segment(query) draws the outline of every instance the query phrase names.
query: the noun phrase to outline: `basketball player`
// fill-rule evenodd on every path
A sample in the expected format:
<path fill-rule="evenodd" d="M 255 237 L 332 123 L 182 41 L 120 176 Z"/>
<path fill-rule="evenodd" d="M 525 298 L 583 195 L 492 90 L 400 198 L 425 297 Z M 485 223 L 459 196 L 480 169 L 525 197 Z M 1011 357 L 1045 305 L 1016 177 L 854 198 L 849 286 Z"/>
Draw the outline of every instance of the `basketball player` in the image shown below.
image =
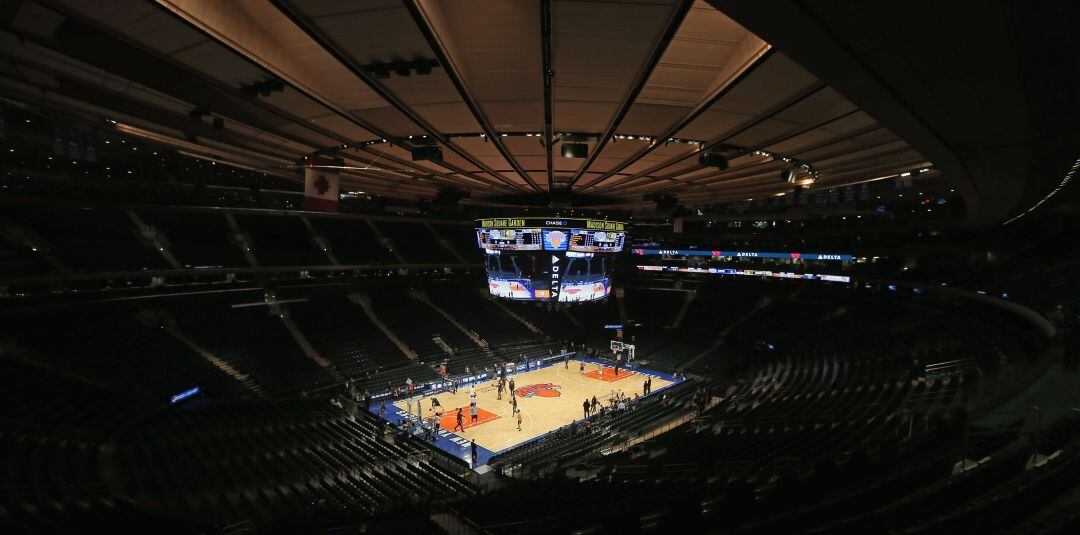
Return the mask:
<path fill-rule="evenodd" d="M 515 390 L 515 382 L 512 376 L 509 380 L 509 390 L 513 393 Z"/>
<path fill-rule="evenodd" d="M 431 400 L 431 408 L 432 412 L 438 416 L 442 416 L 442 406 L 437 398 L 433 397 Z"/>
<path fill-rule="evenodd" d="M 584 373 L 585 365 L 586 364 L 582 361 L 579 366 L 579 374 L 583 375 Z"/>
<path fill-rule="evenodd" d="M 521 411 L 517 412 L 517 430 L 521 432 L 522 416 Z"/>
<path fill-rule="evenodd" d="M 472 425 L 476 425 L 477 420 L 478 416 L 478 409 L 475 402 L 471 404 L 470 409 L 471 421 Z"/>
<path fill-rule="evenodd" d="M 459 429 L 463 431 L 464 416 L 461 408 L 459 406 L 456 416 L 456 426 L 451 430 L 457 430 Z"/>
<path fill-rule="evenodd" d="M 512 414 L 518 412 L 517 400 L 516 396 L 511 396 L 511 401 L 509 402 L 512 406 Z"/>
<path fill-rule="evenodd" d="M 503 388 L 504 390 L 503 382 L 500 380 L 497 384 L 497 400 L 501 400 L 502 398 Z"/>

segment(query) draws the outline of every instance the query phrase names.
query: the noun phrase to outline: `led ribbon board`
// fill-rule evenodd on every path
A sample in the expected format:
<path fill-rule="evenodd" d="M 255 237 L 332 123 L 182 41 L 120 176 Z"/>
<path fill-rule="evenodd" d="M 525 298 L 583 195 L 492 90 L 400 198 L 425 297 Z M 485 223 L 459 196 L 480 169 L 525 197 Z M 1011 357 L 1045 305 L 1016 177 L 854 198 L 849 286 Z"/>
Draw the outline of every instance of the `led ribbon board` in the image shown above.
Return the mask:
<path fill-rule="evenodd" d="M 671 272 L 720 275 L 734 275 L 791 279 L 812 280 L 851 283 L 851 276 L 807 273 L 777 272 L 766 270 L 719 268 L 707 268 L 653 265 L 638 265 L 637 269 L 643 271 Z"/>
<path fill-rule="evenodd" d="M 669 249 L 656 249 L 634 248 L 630 251 L 635 255 L 695 256 L 733 258 L 762 258 L 796 260 L 845 261 L 853 261 L 854 257 L 850 254 L 812 253 L 805 253 L 793 252 L 787 253 L 740 251 Z"/>

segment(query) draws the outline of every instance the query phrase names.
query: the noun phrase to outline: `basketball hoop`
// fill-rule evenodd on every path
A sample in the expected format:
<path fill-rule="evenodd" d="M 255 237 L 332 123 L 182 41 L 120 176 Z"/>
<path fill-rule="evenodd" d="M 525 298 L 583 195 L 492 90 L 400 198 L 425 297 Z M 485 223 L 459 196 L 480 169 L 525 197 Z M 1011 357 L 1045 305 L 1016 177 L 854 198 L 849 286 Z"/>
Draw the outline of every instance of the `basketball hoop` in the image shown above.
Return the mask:
<path fill-rule="evenodd" d="M 610 340 L 610 349 L 615 353 L 625 350 L 627 358 L 626 363 L 628 365 L 635 359 L 635 345 L 625 343 L 619 340 Z"/>

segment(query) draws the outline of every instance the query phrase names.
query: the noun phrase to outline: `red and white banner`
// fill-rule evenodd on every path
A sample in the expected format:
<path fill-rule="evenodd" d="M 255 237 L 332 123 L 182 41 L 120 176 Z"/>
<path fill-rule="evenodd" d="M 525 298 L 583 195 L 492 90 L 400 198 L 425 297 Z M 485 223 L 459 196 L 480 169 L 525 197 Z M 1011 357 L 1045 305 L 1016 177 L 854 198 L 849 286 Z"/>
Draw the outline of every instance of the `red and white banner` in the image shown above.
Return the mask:
<path fill-rule="evenodd" d="M 340 171 L 337 167 L 342 164 L 337 160 L 320 156 L 306 157 L 305 166 L 305 194 L 303 209 L 308 210 L 331 212 L 338 212 Z"/>

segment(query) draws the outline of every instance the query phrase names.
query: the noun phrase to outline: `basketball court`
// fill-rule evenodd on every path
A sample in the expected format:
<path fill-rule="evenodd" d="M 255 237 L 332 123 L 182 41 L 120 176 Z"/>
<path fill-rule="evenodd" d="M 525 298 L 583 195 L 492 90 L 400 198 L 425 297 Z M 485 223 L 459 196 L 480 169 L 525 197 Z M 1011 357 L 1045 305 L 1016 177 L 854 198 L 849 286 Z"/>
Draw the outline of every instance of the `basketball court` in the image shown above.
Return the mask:
<path fill-rule="evenodd" d="M 571 359 L 567 365 L 560 358 L 537 369 L 510 374 L 507 379 L 513 379 L 518 406 L 523 418 L 519 431 L 508 390 L 503 390 L 502 399 L 498 399 L 497 379 L 488 378 L 458 389 L 456 393 L 445 391 L 423 396 L 420 400 L 424 420 L 436 417 L 430 399 L 437 398 L 443 409 L 437 446 L 454 455 L 468 460 L 468 446 L 474 439 L 478 447 L 478 466 L 483 466 L 491 456 L 533 440 L 585 417 L 583 402 L 595 396 L 602 406 L 608 406 L 615 392 L 621 392 L 629 399 L 642 395 L 646 379 L 652 378 L 651 393 L 656 393 L 676 383 L 677 379 L 667 374 L 641 369 L 626 370 L 621 368 L 617 376 L 610 365 L 589 359 Z M 413 397 L 411 413 L 408 400 L 400 400 L 393 404 L 396 409 L 382 416 L 396 424 L 405 418 L 416 421 L 416 403 Z M 478 417 L 474 423 L 470 415 L 470 389 L 475 387 Z M 458 428 L 456 415 L 460 407 L 464 420 L 463 426 Z M 380 408 L 376 403 L 371 410 L 378 413 Z"/>

